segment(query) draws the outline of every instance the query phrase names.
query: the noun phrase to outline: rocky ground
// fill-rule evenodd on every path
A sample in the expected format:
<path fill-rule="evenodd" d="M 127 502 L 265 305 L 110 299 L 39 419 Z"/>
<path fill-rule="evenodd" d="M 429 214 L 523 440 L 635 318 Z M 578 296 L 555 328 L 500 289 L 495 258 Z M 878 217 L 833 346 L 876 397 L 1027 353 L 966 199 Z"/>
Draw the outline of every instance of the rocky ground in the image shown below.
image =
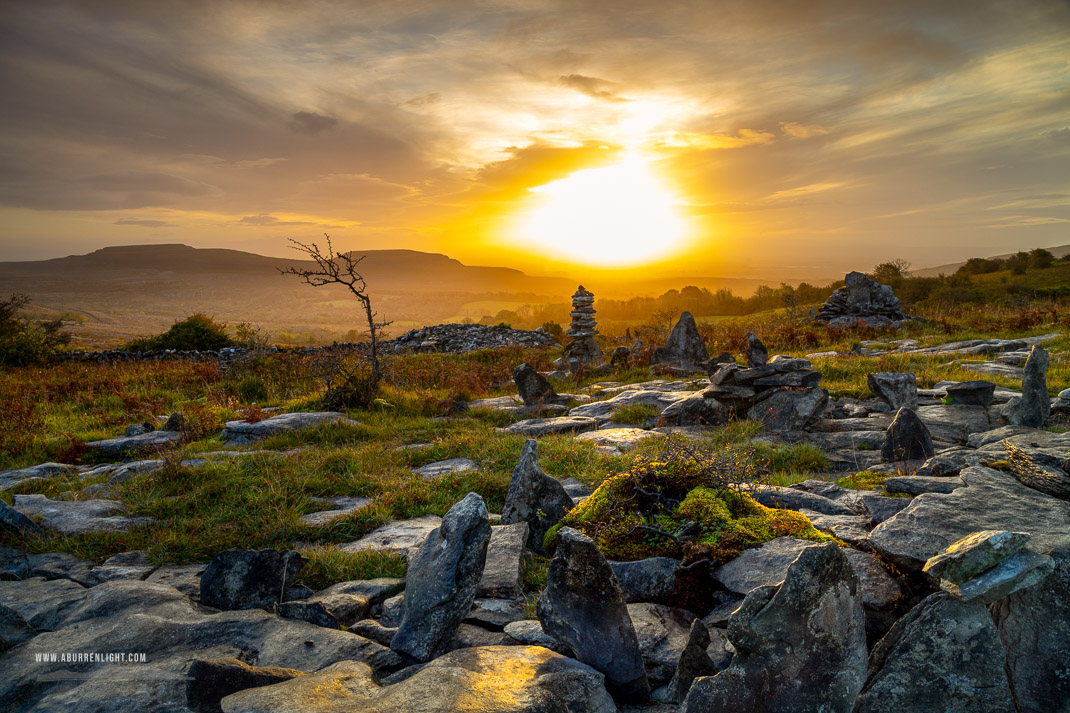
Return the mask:
<path fill-rule="evenodd" d="M 0 555 L 0 710 L 35 711 L 614 711 L 642 705 L 644 710 L 701 712 L 740 711 L 1068 711 L 1070 703 L 1070 435 L 1044 429 L 1070 410 L 1070 392 L 1051 400 L 1041 387 L 1048 362 L 1041 338 L 951 344 L 927 348 L 947 355 L 990 356 L 1023 379 L 1020 391 L 978 382 L 944 382 L 918 389 L 913 373 L 871 373 L 872 399 L 833 398 L 820 385 L 823 375 L 809 359 L 772 356 L 753 340 L 743 362 L 712 360 L 696 372 L 694 336 L 679 333 L 671 342 L 684 352 L 662 356 L 685 367 L 690 376 L 628 384 L 604 381 L 567 396 L 531 368 L 517 370 L 518 396 L 485 400 L 470 407 L 532 416 L 501 428 L 530 439 L 517 459 L 503 509 L 490 513 L 482 496 L 471 492 L 444 514 L 394 521 L 339 547 L 344 551 L 394 550 L 408 557 L 406 578 L 347 581 L 314 592 L 295 583 L 305 560 L 299 550 L 229 550 L 202 564 L 154 567 L 143 552 L 124 552 L 100 564 L 60 552 L 35 554 L 8 547 Z M 768 508 L 805 515 L 820 537 L 774 536 L 726 561 L 700 563 L 678 555 L 608 560 L 573 512 L 590 497 L 594 513 L 600 496 L 567 474 L 542 471 L 538 439 L 563 434 L 618 456 L 653 441 L 700 443 L 741 418 L 765 424 L 755 444 L 808 444 L 825 453 L 829 471 L 785 487 L 764 481 L 748 487 L 745 495 Z M 71 500 L 22 493 L 0 508 L 0 526 L 18 532 L 123 532 L 146 525 L 101 486 Z M 88 444 L 108 462 L 90 467 L 48 463 L 0 474 L 0 488 L 20 487 L 62 472 L 116 483 L 154 476 L 166 463 L 130 457 L 180 436 L 164 428 Z M 220 438 L 226 449 L 196 455 L 203 462 L 248 458 L 266 437 L 348 419 L 342 413 L 304 413 L 228 423 Z M 554 550 L 534 612 L 524 595 L 523 565 Z M 310 521 L 331 523 L 369 506 L 368 498 L 326 498 Z M 480 468 L 476 460 L 461 457 L 422 465 L 415 476 L 431 480 Z M 620 408 L 640 406 L 658 414 L 646 428 L 612 421 Z M 860 349 L 899 353 L 919 348 L 907 343 L 868 343 Z"/>

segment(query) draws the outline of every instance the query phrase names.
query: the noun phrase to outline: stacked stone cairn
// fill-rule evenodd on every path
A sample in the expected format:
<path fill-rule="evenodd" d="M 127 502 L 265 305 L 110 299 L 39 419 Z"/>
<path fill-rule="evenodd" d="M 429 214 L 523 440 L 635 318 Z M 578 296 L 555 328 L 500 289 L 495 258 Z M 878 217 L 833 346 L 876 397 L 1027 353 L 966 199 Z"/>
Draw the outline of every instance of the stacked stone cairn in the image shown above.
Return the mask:
<path fill-rule="evenodd" d="M 816 319 L 833 327 L 846 327 L 861 322 L 868 326 L 879 327 L 887 326 L 898 327 L 908 318 L 902 311 L 901 303 L 890 286 L 878 283 L 861 272 L 851 272 L 846 275 L 846 286 L 835 291 L 830 297 L 816 312 Z"/>
<path fill-rule="evenodd" d="M 581 364 L 597 365 L 603 361 L 603 354 L 594 336 L 598 334 L 594 306 L 594 295 L 581 285 L 572 297 L 571 325 L 567 333 L 572 340 L 565 348 L 563 356 L 569 368 L 577 367 Z"/>

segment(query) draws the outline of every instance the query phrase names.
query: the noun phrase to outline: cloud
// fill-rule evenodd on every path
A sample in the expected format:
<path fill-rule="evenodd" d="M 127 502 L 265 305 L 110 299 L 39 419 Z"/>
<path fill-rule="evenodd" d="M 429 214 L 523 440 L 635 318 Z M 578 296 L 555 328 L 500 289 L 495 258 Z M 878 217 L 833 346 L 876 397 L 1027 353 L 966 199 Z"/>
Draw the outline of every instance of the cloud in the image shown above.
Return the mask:
<path fill-rule="evenodd" d="M 629 100 L 616 94 L 611 88 L 619 85 L 603 79 L 577 74 L 570 74 L 558 77 L 557 82 L 563 86 L 570 88 L 590 97 L 611 102 L 625 102 Z"/>
<path fill-rule="evenodd" d="M 315 135 L 327 130 L 335 127 L 339 122 L 336 118 L 319 114 L 314 112 L 308 112 L 302 111 L 293 114 L 289 126 L 294 132 L 309 135 Z"/>
<path fill-rule="evenodd" d="M 152 228 L 178 227 L 177 224 L 164 221 L 156 220 L 128 219 L 119 219 L 112 224 L 117 225 L 129 225 Z"/>
<path fill-rule="evenodd" d="M 702 150 L 738 148 L 747 146 L 771 144 L 775 142 L 775 137 L 772 133 L 764 131 L 747 129 L 741 129 L 735 135 L 727 134 L 709 134 L 689 132 L 669 132 L 661 137 L 656 145 L 671 148 L 688 148 Z"/>
<path fill-rule="evenodd" d="M 1055 143 L 1063 145 L 1070 145 L 1070 127 L 1063 127 L 1065 128 L 1049 130 L 1043 133 L 1044 137 Z"/>
<path fill-rule="evenodd" d="M 259 214 L 257 215 L 245 216 L 236 222 L 243 225 L 279 227 L 288 226 L 304 226 L 317 225 L 313 222 L 303 221 L 282 221 L 275 217 L 267 214 Z"/>
<path fill-rule="evenodd" d="M 781 122 L 780 125 L 781 132 L 790 137 L 804 139 L 828 134 L 829 130 L 821 126 L 815 125 L 806 125 L 796 122 Z"/>

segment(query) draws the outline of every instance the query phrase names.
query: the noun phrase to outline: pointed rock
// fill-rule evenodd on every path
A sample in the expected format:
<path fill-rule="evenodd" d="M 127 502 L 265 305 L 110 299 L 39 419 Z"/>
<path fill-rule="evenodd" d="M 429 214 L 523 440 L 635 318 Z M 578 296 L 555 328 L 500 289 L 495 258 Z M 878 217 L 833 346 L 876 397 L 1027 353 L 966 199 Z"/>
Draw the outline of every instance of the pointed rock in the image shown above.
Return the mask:
<path fill-rule="evenodd" d="M 432 531 L 410 560 L 406 580 L 406 592 L 399 629 L 391 643 L 391 648 L 407 654 L 420 661 L 427 661 L 443 653 L 451 637 L 470 610 L 484 569 L 490 534 L 489 517 L 483 500 L 477 493 L 470 493 L 446 513 L 439 528 Z"/>
<path fill-rule="evenodd" d="M 558 532 L 556 553 L 549 567 L 547 586 L 538 602 L 536 611 L 545 633 L 568 644 L 577 658 L 605 675 L 607 689 L 618 699 L 630 703 L 640 703 L 649 699 L 650 691 L 639 646 L 638 638 L 619 586 L 610 566 L 591 539 L 574 529 L 566 527 Z"/>
<path fill-rule="evenodd" d="M 708 629 L 701 619 L 695 619 L 692 623 L 687 642 L 681 655 L 675 672 L 668 686 L 667 699 L 677 703 L 683 702 L 695 678 L 714 675 L 719 671 L 705 650 L 712 644 Z"/>
<path fill-rule="evenodd" d="M 544 552 L 543 540 L 547 531 L 562 518 L 573 506 L 573 501 L 560 482 L 544 473 L 538 465 L 538 445 L 536 440 L 530 439 L 525 443 L 518 463 L 514 469 L 502 512 L 502 525 L 524 522 L 528 524 L 526 546 L 538 552 Z"/>
<path fill-rule="evenodd" d="M 752 333 L 747 333 L 747 339 L 746 358 L 749 367 L 753 368 L 766 365 L 768 361 L 768 350 L 759 338 Z"/>
<path fill-rule="evenodd" d="M 673 366 L 684 368 L 704 367 L 709 360 L 709 355 L 694 318 L 690 312 L 684 311 L 673 329 L 660 353 L 663 361 Z"/>
<path fill-rule="evenodd" d="M 1021 397 L 1012 397 L 1004 407 L 1003 415 L 1009 424 L 1041 429 L 1051 412 L 1051 403 L 1047 392 L 1046 375 L 1049 359 L 1047 351 L 1039 345 L 1033 345 L 1024 368 Z"/>
<path fill-rule="evenodd" d="M 928 428 L 912 409 L 904 407 L 899 409 L 898 413 L 886 433 L 885 440 L 881 450 L 881 461 L 886 462 L 893 462 L 911 460 L 924 460 L 932 457 L 935 451 L 931 435 Z"/>
<path fill-rule="evenodd" d="M 873 394 L 888 404 L 892 409 L 897 411 L 902 408 L 918 409 L 918 400 L 916 376 L 913 372 L 891 372 L 889 373 L 869 373 L 867 379 L 868 387 Z"/>
<path fill-rule="evenodd" d="M 512 371 L 512 377 L 517 387 L 520 398 L 526 406 L 555 403 L 560 399 L 550 382 L 529 363 L 523 362 Z"/>
<path fill-rule="evenodd" d="M 779 585 L 763 586 L 751 591 L 729 621 L 728 637 L 737 652 L 730 666 L 719 674 L 695 679 L 680 713 L 739 713 L 757 711 L 784 713 L 849 713 L 866 677 L 867 652 L 863 612 L 858 581 L 847 558 L 833 542 L 803 549 Z"/>

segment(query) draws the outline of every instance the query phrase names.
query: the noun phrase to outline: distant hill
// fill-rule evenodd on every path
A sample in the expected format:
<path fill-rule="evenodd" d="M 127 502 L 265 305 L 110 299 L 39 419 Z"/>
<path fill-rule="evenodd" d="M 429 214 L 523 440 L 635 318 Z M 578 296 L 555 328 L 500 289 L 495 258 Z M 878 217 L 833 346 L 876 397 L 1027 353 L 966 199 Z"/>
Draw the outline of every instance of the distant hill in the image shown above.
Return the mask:
<path fill-rule="evenodd" d="M 947 264 L 934 267 L 915 270 L 910 271 L 912 275 L 920 277 L 934 277 L 941 274 L 950 275 L 957 271 L 966 261 Z M 1064 245 L 1060 246 L 1047 248 L 1055 257 L 1060 258 L 1070 255 L 1070 245 Z M 1001 259 L 1009 257 L 1015 253 L 1007 253 L 994 256 L 988 256 L 986 259 L 1000 258 Z"/>

